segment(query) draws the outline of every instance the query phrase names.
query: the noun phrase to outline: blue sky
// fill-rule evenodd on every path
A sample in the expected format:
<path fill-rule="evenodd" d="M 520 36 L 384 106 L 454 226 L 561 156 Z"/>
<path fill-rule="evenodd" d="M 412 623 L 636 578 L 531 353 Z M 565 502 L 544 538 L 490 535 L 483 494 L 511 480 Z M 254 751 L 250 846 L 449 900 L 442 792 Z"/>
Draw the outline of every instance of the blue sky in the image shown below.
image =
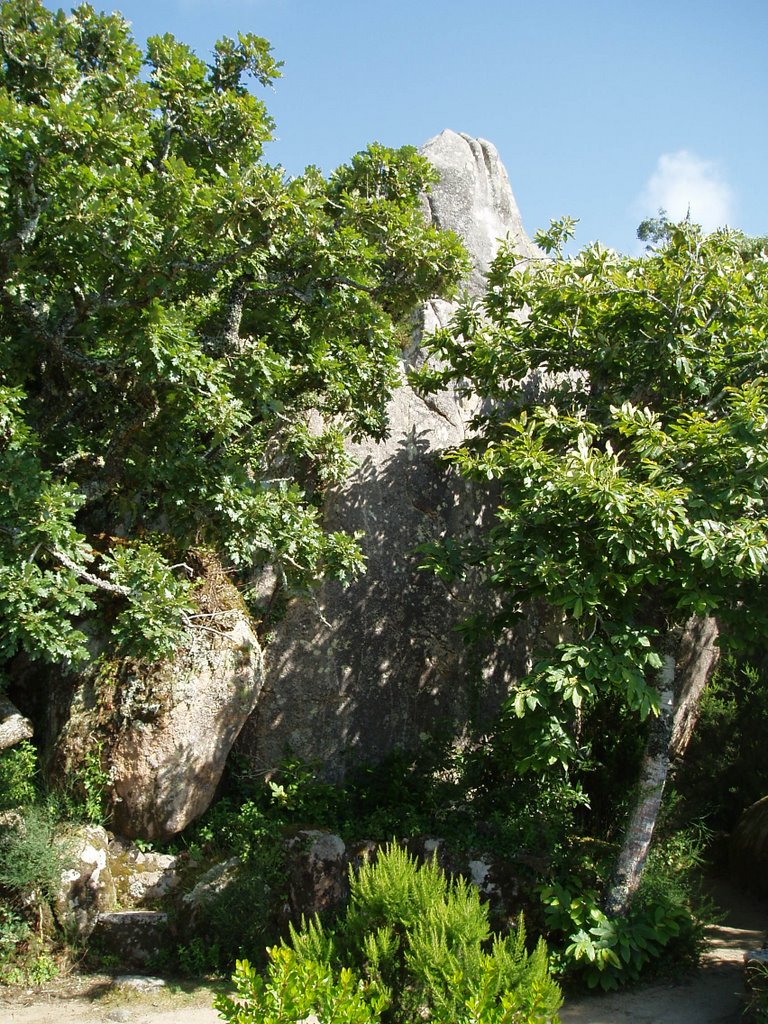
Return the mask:
<path fill-rule="evenodd" d="M 419 144 L 446 127 L 489 139 L 499 150 L 529 234 L 564 213 L 580 219 L 576 242 L 600 241 L 626 251 L 634 249 L 637 222 L 663 204 L 674 216 L 684 216 L 689 204 L 693 217 L 711 228 L 725 222 L 752 234 L 768 234 L 768 0 L 473 0 L 223 0 L 123 0 L 114 4 L 131 22 L 140 43 L 151 33 L 170 31 L 205 57 L 217 37 L 241 30 L 265 36 L 285 65 L 275 91 L 264 97 L 277 124 L 278 141 L 269 148 L 269 159 L 295 174 L 311 162 L 328 171 L 374 140 L 390 145 Z"/>

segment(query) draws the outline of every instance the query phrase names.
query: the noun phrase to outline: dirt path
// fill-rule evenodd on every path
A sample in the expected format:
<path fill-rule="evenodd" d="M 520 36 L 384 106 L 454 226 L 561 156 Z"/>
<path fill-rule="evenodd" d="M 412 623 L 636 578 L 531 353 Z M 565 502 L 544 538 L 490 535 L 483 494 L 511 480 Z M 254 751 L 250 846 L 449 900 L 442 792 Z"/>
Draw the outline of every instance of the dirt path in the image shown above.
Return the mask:
<path fill-rule="evenodd" d="M 710 926 L 707 931 L 709 947 L 698 974 L 672 982 L 621 992 L 567 1001 L 560 1015 L 562 1024 L 739 1024 L 743 1007 L 743 955 L 746 950 L 760 948 L 768 928 L 768 906 L 729 886 L 721 884 L 713 888 L 713 897 L 720 907 L 729 908 L 723 924 Z"/>
<path fill-rule="evenodd" d="M 760 947 L 768 925 L 768 906 L 729 887 L 720 886 L 712 893 L 719 906 L 730 908 L 723 924 L 708 928 L 709 949 L 699 974 L 671 983 L 660 984 L 633 991 L 569 1000 L 560 1015 L 562 1024 L 740 1024 L 743 995 L 742 964 L 744 950 Z M 211 1006 L 215 992 L 209 987 L 167 984 L 148 991 L 137 991 L 118 985 L 108 976 L 66 979 L 46 994 L 32 991 L 0 996 L 0 1020 L 5 1024 L 221 1024 L 221 1020 Z"/>
<path fill-rule="evenodd" d="M 0 1020 L 5 1024 L 223 1024 L 213 1007 L 214 990 L 206 986 L 164 984 L 160 987 L 139 990 L 119 984 L 106 975 L 89 978 L 74 978 L 65 980 L 44 995 L 34 991 L 16 993 L 12 996 L 0 994 Z"/>

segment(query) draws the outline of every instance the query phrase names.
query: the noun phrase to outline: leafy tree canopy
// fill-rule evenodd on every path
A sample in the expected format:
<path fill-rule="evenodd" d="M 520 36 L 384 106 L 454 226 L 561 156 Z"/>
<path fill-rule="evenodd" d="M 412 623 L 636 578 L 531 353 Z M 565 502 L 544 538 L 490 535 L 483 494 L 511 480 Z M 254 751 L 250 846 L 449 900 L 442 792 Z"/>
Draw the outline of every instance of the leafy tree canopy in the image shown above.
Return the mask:
<path fill-rule="evenodd" d="M 447 455 L 465 475 L 490 482 L 498 501 L 494 523 L 477 542 L 450 540 L 428 551 L 428 561 L 444 575 L 462 571 L 467 564 L 481 566 L 504 599 L 508 622 L 523 603 L 540 597 L 559 610 L 563 642 L 543 656 L 515 693 L 509 714 L 521 720 L 523 737 L 516 753 L 519 768 L 567 764 L 577 752 L 578 714 L 610 693 L 644 717 L 657 710 L 658 696 L 649 679 L 661 664 L 669 637 L 693 615 L 716 614 L 731 639 L 765 629 L 768 547 L 768 258 L 760 245 L 745 251 L 743 235 L 726 231 L 705 236 L 690 222 L 667 227 L 663 243 L 642 258 L 626 257 L 596 244 L 567 259 L 560 250 L 573 225 L 562 221 L 537 239 L 549 256 L 522 263 L 511 249 L 503 249 L 494 263 L 483 303 L 464 303 L 451 328 L 436 335 L 431 345 L 441 368 L 422 371 L 418 383 L 427 390 L 453 385 L 483 400 L 473 438 Z"/>
<path fill-rule="evenodd" d="M 154 654 L 169 649 L 192 608 L 183 560 L 190 546 L 207 547 L 235 571 L 270 560 L 291 583 L 305 583 L 326 574 L 343 579 L 362 568 L 359 550 L 350 536 L 324 533 L 317 509 L 318 494 L 347 470 L 343 438 L 384 435 L 402 319 L 421 298 L 450 289 L 465 267 L 458 241 L 424 225 L 418 195 L 435 178 L 431 167 L 410 148 L 393 151 L 374 144 L 327 178 L 313 167 L 293 180 L 261 158 L 274 126 L 264 104 L 245 87 L 248 77 L 267 87 L 280 73 L 266 41 L 251 34 L 220 40 L 207 64 L 170 35 L 151 38 L 142 56 L 121 16 L 98 14 L 86 3 L 66 15 L 35 0 L 3 0 L 0 7 L 0 656 L 79 657 L 85 650 L 76 622 L 85 613 L 109 615 L 117 638 Z"/>

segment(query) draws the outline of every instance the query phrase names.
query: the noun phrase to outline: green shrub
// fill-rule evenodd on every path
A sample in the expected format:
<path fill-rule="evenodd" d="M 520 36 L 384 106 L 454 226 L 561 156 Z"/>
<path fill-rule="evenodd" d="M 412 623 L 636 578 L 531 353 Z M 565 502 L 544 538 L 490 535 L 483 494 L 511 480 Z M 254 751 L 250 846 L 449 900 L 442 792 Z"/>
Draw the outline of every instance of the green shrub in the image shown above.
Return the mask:
<path fill-rule="evenodd" d="M 89 824 L 102 825 L 107 825 L 109 816 L 105 811 L 106 799 L 110 789 L 111 780 L 109 772 L 102 767 L 102 744 L 98 743 L 95 747 L 86 752 L 83 762 L 78 772 L 76 784 L 82 795 L 82 812 L 85 819 Z"/>
<path fill-rule="evenodd" d="M 30 925 L 18 911 L 6 903 L 0 902 L 0 984 L 12 986 L 32 986 L 43 985 L 58 974 L 58 966 L 49 949 L 45 948 L 44 942 L 34 933 Z"/>
<path fill-rule="evenodd" d="M 18 895 L 37 893 L 48 899 L 54 892 L 60 880 L 62 865 L 61 843 L 57 841 L 51 819 L 39 808 L 29 808 L 0 832 L 0 885 Z"/>
<path fill-rule="evenodd" d="M 679 935 L 681 923 L 688 916 L 685 909 L 674 906 L 634 906 L 626 916 L 610 918 L 602 911 L 595 891 L 585 891 L 575 894 L 560 885 L 545 887 L 542 891 L 548 924 L 553 932 L 562 932 L 568 943 L 559 955 L 559 965 L 563 973 L 582 979 L 589 988 L 599 987 L 604 990 L 613 990 L 624 984 L 637 981 L 646 966 L 660 955 L 671 939 Z"/>
<path fill-rule="evenodd" d="M 392 845 L 356 874 L 350 873 L 351 898 L 346 912 L 332 932 L 316 918 L 291 931 L 290 942 L 270 950 L 267 978 L 260 978 L 247 961 L 239 962 L 235 978 L 239 999 L 218 998 L 215 1006 L 230 1024 L 286 1024 L 315 1014 L 320 1020 L 357 1024 L 384 1021 L 388 1024 L 408 1024 L 417 1019 L 428 1019 L 438 1024 L 535 1024 L 554 1021 L 561 1002 L 560 990 L 549 974 L 546 948 L 541 940 L 532 954 L 526 951 L 522 918 L 514 934 L 491 936 L 487 909 L 474 889 L 463 880 L 448 880 L 434 862 L 421 866 L 398 846 Z"/>
<path fill-rule="evenodd" d="M 194 977 L 198 978 L 217 973 L 221 970 L 223 956 L 219 943 L 195 935 L 188 944 L 179 945 L 176 949 L 176 965 L 183 976 Z"/>
<path fill-rule="evenodd" d="M 280 946 L 269 950 L 270 964 L 267 981 L 261 977 L 247 960 L 239 961 L 233 978 L 239 999 L 235 1000 L 221 995 L 216 998 L 214 1005 L 224 1019 L 232 1024 L 294 1024 L 316 1013 L 320 1021 L 336 1024 L 376 1024 L 383 1005 L 375 1000 L 368 1002 L 365 993 L 349 969 L 341 968 L 336 979 L 324 964 L 300 958 L 291 948 Z"/>
<path fill-rule="evenodd" d="M 193 976 L 228 973 L 237 960 L 260 951 L 277 937 L 276 910 L 282 875 L 282 848 L 273 843 L 264 848 L 262 857 L 249 859 L 238 868 L 236 877 L 208 900 L 200 904 L 196 913 L 196 930 L 199 936 L 177 950 L 178 967 L 182 974 Z"/>
<path fill-rule="evenodd" d="M 29 925 L 19 913 L 6 904 L 0 903 L 0 965 L 4 967 L 15 959 L 18 946 L 29 938 L 31 931 Z"/>
<path fill-rule="evenodd" d="M 768 1024 L 768 963 L 757 961 L 750 961 L 747 965 L 745 978 L 747 990 L 746 1013 L 746 1019 L 757 1024 Z"/>
<path fill-rule="evenodd" d="M 700 896 L 695 879 L 702 864 L 702 849 L 706 842 L 706 830 L 693 829 L 668 836 L 651 850 L 640 886 L 625 917 L 608 918 L 601 907 L 601 879 L 595 865 L 561 882 L 556 881 L 540 887 L 539 893 L 544 909 L 545 927 L 551 943 L 559 948 L 554 957 L 560 974 L 582 981 L 590 988 L 609 990 L 637 981 L 641 976 L 661 972 L 662 964 L 677 971 L 696 967 L 704 947 L 704 917 L 713 918 L 713 908 Z"/>
<path fill-rule="evenodd" d="M 36 749 L 27 739 L 0 753 L 0 811 L 24 806 L 33 802 L 36 796 L 34 781 L 38 770 Z"/>

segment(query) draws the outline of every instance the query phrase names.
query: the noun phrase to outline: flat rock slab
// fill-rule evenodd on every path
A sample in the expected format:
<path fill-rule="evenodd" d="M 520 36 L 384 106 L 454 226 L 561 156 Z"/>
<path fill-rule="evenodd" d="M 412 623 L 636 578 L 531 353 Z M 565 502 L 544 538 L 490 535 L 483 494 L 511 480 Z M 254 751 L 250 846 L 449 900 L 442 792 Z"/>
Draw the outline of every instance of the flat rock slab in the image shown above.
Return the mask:
<path fill-rule="evenodd" d="M 122 975 L 114 978 L 113 987 L 117 989 L 122 989 L 143 992 L 148 992 L 157 991 L 166 987 L 167 983 L 163 978 L 140 975 Z"/>

